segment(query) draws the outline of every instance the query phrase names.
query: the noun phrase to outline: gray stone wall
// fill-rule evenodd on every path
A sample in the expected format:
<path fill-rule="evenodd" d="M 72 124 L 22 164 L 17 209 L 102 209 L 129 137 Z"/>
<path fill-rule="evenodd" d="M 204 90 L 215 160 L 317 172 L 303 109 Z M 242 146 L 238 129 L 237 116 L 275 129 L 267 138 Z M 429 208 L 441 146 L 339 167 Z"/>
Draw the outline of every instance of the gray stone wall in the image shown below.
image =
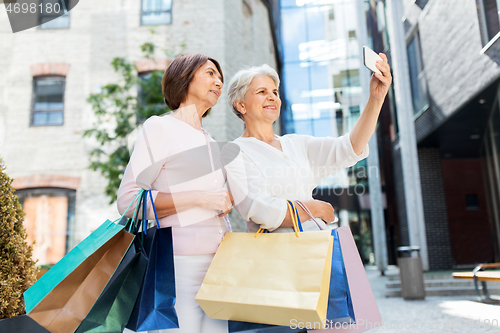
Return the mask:
<path fill-rule="evenodd" d="M 487 52 L 481 53 L 484 45 L 481 35 L 479 18 L 475 0 L 459 0 L 453 1 L 433 0 L 423 1 L 403 0 L 404 12 L 404 23 L 407 41 L 418 31 L 425 77 L 429 96 L 429 108 L 415 118 L 415 129 L 417 142 L 421 141 L 481 91 L 500 77 L 499 59 L 497 52 L 500 44 L 498 40 Z M 438 148 L 419 148 L 418 151 L 430 269 L 449 269 L 453 266 L 442 172 Z M 399 149 L 393 149 L 395 190 L 401 238 L 401 245 L 409 245 L 409 241 L 401 163 L 401 154 Z M 392 147 L 398 147 L 397 139 Z"/>
<path fill-rule="evenodd" d="M 415 121 L 417 141 L 421 140 L 444 121 L 448 117 L 460 108 L 480 91 L 500 77 L 500 68 L 498 64 L 498 56 L 494 51 L 499 49 L 500 41 L 496 42 L 491 50 L 481 54 L 483 46 L 480 29 L 478 13 L 475 0 L 457 0 L 453 1 L 429 0 L 423 10 L 410 0 L 404 0 L 407 34 L 408 38 L 416 28 L 419 32 L 423 63 L 429 94 L 430 108 Z"/>

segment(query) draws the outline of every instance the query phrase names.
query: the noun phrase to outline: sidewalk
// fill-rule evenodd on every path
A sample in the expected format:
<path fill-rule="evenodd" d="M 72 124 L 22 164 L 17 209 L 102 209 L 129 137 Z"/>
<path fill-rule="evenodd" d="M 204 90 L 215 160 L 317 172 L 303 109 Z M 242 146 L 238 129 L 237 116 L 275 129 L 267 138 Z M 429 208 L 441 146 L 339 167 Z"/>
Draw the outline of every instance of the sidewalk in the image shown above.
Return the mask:
<path fill-rule="evenodd" d="M 429 332 L 436 333 L 465 333 L 500 332 L 500 305 L 493 305 L 485 304 L 475 301 L 475 296 L 439 297 L 428 297 L 422 301 L 406 301 L 401 298 L 385 298 L 385 285 L 389 276 L 398 275 L 398 269 L 393 266 L 388 269 L 385 276 L 381 276 L 375 266 L 366 266 L 366 272 L 383 319 L 383 326 L 367 331 L 371 333 L 399 332 L 406 333 L 425 333 Z M 125 329 L 123 333 L 132 333 L 132 331 Z"/>
<path fill-rule="evenodd" d="M 490 305 L 477 302 L 475 296 L 437 297 L 428 297 L 422 301 L 406 301 L 401 298 L 385 298 L 384 294 L 386 282 L 389 276 L 398 274 L 397 268 L 393 267 L 389 268 L 385 276 L 381 276 L 375 267 L 367 266 L 366 271 L 384 322 L 382 327 L 369 331 L 374 333 L 387 332 L 419 333 L 424 332 L 455 332 L 459 333 L 468 332 L 500 332 L 500 305 Z"/>

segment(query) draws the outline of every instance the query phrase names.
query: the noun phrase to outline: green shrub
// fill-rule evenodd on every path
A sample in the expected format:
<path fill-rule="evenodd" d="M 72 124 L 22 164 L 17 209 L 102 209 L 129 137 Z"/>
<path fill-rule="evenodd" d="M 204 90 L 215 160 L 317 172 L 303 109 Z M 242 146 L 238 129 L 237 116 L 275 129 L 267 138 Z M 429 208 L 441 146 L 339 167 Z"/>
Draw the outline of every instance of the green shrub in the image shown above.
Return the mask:
<path fill-rule="evenodd" d="M 36 280 L 38 269 L 35 265 L 36 263 L 32 258 L 32 245 L 29 245 L 25 240 L 27 236 L 23 225 L 24 213 L 17 197 L 14 193 L 14 189 L 11 185 L 12 181 L 4 172 L 3 162 L 0 158 L 0 318 L 10 318 L 25 313 L 25 308 L 23 294 Z"/>

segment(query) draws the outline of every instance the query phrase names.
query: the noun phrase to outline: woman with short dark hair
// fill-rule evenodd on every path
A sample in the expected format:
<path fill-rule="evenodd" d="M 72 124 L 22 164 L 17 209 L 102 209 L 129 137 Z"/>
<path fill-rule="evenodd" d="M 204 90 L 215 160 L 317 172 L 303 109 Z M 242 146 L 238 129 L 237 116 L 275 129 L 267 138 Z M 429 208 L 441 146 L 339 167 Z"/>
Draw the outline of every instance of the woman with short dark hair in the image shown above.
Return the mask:
<path fill-rule="evenodd" d="M 172 227 L 176 286 L 176 309 L 180 327 L 167 332 L 227 332 L 227 321 L 209 319 L 195 301 L 195 297 L 216 251 L 227 229 L 223 219 L 232 209 L 231 196 L 224 187 L 225 179 L 220 167 L 216 169 L 213 164 L 218 146 L 212 138 L 202 127 L 202 119 L 207 116 L 211 109 L 218 101 L 224 81 L 221 68 L 217 61 L 204 55 L 179 55 L 168 67 L 162 79 L 162 89 L 166 103 L 173 112 L 162 117 L 154 116 L 145 121 L 136 141 L 135 146 L 118 191 L 118 211 L 123 214 L 127 206 L 141 189 L 152 190 L 153 198 L 161 227 Z M 150 206 L 147 213 L 149 219 L 155 220 L 154 210 Z M 131 217 L 133 213 L 132 207 L 125 215 Z"/>

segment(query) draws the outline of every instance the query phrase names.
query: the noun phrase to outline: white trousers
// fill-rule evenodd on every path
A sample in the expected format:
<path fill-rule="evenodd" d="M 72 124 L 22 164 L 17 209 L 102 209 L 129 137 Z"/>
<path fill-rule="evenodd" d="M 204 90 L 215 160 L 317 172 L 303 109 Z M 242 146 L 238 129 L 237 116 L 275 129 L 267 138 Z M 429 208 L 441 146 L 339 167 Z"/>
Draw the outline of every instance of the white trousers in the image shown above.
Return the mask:
<path fill-rule="evenodd" d="M 211 262 L 214 256 L 212 253 L 208 255 L 186 256 L 174 256 L 176 292 L 176 302 L 175 307 L 179 322 L 179 328 L 166 330 L 148 331 L 151 333 L 228 333 L 228 321 L 209 318 L 203 311 L 195 300 L 195 297 L 202 283 Z"/>

